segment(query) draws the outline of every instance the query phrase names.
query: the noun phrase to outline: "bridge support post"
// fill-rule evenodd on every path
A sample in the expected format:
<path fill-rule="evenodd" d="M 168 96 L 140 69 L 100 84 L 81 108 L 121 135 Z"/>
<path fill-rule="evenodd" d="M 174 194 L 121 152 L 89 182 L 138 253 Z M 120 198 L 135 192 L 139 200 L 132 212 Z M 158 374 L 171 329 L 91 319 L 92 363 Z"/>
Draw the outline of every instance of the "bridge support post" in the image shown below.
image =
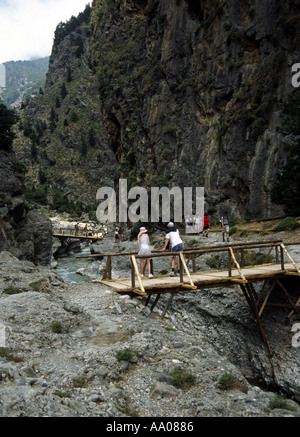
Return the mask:
<path fill-rule="evenodd" d="M 174 293 L 170 293 L 170 296 L 168 301 L 161 316 L 161 319 L 163 319 L 168 309 L 171 304 L 174 297 Z"/>
<path fill-rule="evenodd" d="M 255 318 L 256 324 L 257 322 L 262 337 L 267 346 L 269 354 L 272 356 L 272 353 L 268 339 L 264 329 L 258 309 L 256 303 L 256 293 L 252 284 L 247 283 L 245 284 L 240 284 L 241 289 L 252 312 Z"/>

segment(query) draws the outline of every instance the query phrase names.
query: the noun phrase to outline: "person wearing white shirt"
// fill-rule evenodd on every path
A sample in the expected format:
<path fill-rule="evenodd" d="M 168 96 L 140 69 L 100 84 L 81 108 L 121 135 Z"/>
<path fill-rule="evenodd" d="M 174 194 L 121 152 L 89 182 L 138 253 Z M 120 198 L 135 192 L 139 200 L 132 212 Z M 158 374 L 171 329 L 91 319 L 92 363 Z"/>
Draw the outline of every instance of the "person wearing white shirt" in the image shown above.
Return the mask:
<path fill-rule="evenodd" d="M 161 250 L 163 253 L 166 249 L 170 241 L 172 253 L 173 252 L 182 252 L 183 248 L 183 242 L 181 238 L 180 237 L 178 229 L 174 227 L 174 223 L 171 222 L 167 224 L 168 228 L 166 235 L 166 238 L 164 246 Z M 170 276 L 174 276 L 175 275 L 174 271 L 176 258 L 175 254 L 172 258 L 172 271 L 170 272 Z M 179 262 L 179 256 L 178 259 L 178 271 L 180 267 Z"/>

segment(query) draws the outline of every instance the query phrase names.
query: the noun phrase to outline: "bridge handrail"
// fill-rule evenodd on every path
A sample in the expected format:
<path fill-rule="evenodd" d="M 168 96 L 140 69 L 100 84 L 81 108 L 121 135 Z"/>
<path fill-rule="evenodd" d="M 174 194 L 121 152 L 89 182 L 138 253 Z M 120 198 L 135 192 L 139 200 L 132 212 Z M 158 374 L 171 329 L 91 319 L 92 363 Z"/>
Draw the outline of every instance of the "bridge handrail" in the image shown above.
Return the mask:
<path fill-rule="evenodd" d="M 75 258 L 90 257 L 107 257 L 106 268 L 102 280 L 107 279 L 112 280 L 112 258 L 119 256 L 129 256 L 131 261 L 131 276 L 132 288 L 136 288 L 135 283 L 135 276 L 137 276 L 141 291 L 143 292 L 144 288 L 142 284 L 140 274 L 137 267 L 136 260 L 143 258 L 150 258 L 152 263 L 152 258 L 157 258 L 167 256 L 180 256 L 179 262 L 180 268 L 180 282 L 183 283 L 183 269 L 188 277 L 190 283 L 189 288 L 195 288 L 187 267 L 191 259 L 193 263 L 193 272 L 195 272 L 195 255 L 199 255 L 226 251 L 228 254 L 228 276 L 232 277 L 232 268 L 234 264 L 240 276 L 231 279 L 234 281 L 243 283 L 247 282 L 243 274 L 242 269 L 244 266 L 242 261 L 241 266 L 237 260 L 238 252 L 236 256 L 233 251 L 233 249 L 241 252 L 243 261 L 243 251 L 246 250 L 258 248 L 270 248 L 269 252 L 264 262 L 266 264 L 274 247 L 276 251 L 276 264 L 281 264 L 281 269 L 284 270 L 284 252 L 287 255 L 294 265 L 296 265 L 284 246 L 293 245 L 299 245 L 300 242 L 287 242 L 283 244 L 283 240 L 268 240 L 270 241 L 243 243 L 236 243 L 230 244 L 200 247 L 185 249 L 180 253 L 168 251 L 162 252 L 159 250 L 153 250 L 151 254 L 147 255 L 138 255 L 138 251 L 126 252 L 108 253 L 79 256 Z M 188 263 L 185 263 L 183 255 L 189 255 Z"/>
<path fill-rule="evenodd" d="M 93 229 L 89 229 L 85 230 L 84 228 L 77 228 L 79 229 L 72 228 L 68 228 L 58 227 L 60 228 L 56 228 L 52 229 L 52 233 L 53 235 L 62 236 L 78 236 L 82 235 L 87 236 L 92 236 L 102 234 L 103 236 L 107 233 L 104 231 Z"/>
<path fill-rule="evenodd" d="M 194 247 L 187 249 L 183 249 L 183 254 L 198 253 L 207 253 L 214 252 L 227 251 L 229 247 L 236 248 L 234 249 L 249 248 L 270 247 L 270 245 L 275 245 L 279 246 L 282 240 L 270 240 L 269 242 L 255 243 L 240 243 L 206 246 Z M 138 251 L 117 252 L 107 253 L 92 254 L 90 255 L 76 256 L 76 258 L 99 257 L 112 256 L 110 257 L 125 256 L 136 255 L 136 258 L 150 258 L 160 256 L 174 256 L 174 252 L 168 251 L 162 252 L 159 250 L 152 250 L 151 254 L 147 255 L 137 255 Z M 285 245 L 295 245 L 300 244 L 300 242 L 295 242 L 291 243 L 285 243 Z"/>

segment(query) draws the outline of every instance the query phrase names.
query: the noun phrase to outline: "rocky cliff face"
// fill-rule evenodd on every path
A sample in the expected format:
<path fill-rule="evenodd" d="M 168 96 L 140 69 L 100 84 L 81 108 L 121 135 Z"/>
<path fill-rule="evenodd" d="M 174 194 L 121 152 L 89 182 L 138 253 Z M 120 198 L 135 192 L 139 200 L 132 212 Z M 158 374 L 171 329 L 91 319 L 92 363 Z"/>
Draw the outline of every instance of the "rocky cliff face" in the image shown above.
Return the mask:
<path fill-rule="evenodd" d="M 24 196 L 24 186 L 22 182 L 24 175 L 20 163 L 16 161 L 14 154 L 10 152 L 0 150 L 0 184 L 1 188 L 0 199 L 0 253 L 4 250 L 8 250 L 15 254 L 19 259 L 26 259 L 31 261 L 38 265 L 50 266 L 52 255 L 52 231 L 51 222 L 48 218 L 33 207 L 25 203 Z"/>
<path fill-rule="evenodd" d="M 0 118 L 1 122 L 0 137 L 0 185 L 1 189 L 0 196 L 0 253 L 4 250 L 11 250 L 15 255 L 21 259 L 27 259 L 39 265 L 50 265 L 52 254 L 52 234 L 51 223 L 49 219 L 31 206 L 26 203 L 24 197 L 24 176 L 25 168 L 23 164 L 17 160 L 15 155 L 11 147 L 14 136 L 12 130 L 12 126 L 14 122 L 14 112 L 10 111 L 0 102 Z"/>
<path fill-rule="evenodd" d="M 32 186 L 43 180 L 45 193 L 50 201 L 62 193 L 68 200 L 86 205 L 94 202 L 97 189 L 107 185 L 117 187 L 120 177 L 128 179 L 129 186 L 205 186 L 207 207 L 216 207 L 219 213 L 226 207 L 235 216 L 271 217 L 283 213 L 282 208 L 272 203 L 270 193 L 279 170 L 286 163 L 288 150 L 295 141 L 296 135 L 293 123 L 287 122 L 292 112 L 291 101 L 298 107 L 299 93 L 291 84 L 291 66 L 299 60 L 299 1 L 240 1 L 134 0 L 119 2 L 111 0 L 93 0 L 91 12 L 88 7 L 77 19 L 57 28 L 44 95 L 31 102 L 24 113 L 23 123 L 30 128 L 28 138 L 20 137 L 16 144 L 17 153 L 31 165 L 26 181 Z"/>

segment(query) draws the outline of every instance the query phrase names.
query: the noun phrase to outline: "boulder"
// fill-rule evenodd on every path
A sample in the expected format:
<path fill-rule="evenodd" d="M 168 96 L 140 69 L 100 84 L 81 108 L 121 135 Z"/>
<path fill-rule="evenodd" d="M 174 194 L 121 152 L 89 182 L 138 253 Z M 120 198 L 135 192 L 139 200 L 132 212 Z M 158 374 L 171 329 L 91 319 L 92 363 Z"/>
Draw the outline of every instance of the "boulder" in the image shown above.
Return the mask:
<path fill-rule="evenodd" d="M 27 214 L 20 232 L 17 237 L 19 252 L 18 257 L 21 259 L 26 259 L 32 261 L 37 265 L 50 266 L 52 257 L 52 227 L 50 219 L 37 210 L 31 210 Z"/>

